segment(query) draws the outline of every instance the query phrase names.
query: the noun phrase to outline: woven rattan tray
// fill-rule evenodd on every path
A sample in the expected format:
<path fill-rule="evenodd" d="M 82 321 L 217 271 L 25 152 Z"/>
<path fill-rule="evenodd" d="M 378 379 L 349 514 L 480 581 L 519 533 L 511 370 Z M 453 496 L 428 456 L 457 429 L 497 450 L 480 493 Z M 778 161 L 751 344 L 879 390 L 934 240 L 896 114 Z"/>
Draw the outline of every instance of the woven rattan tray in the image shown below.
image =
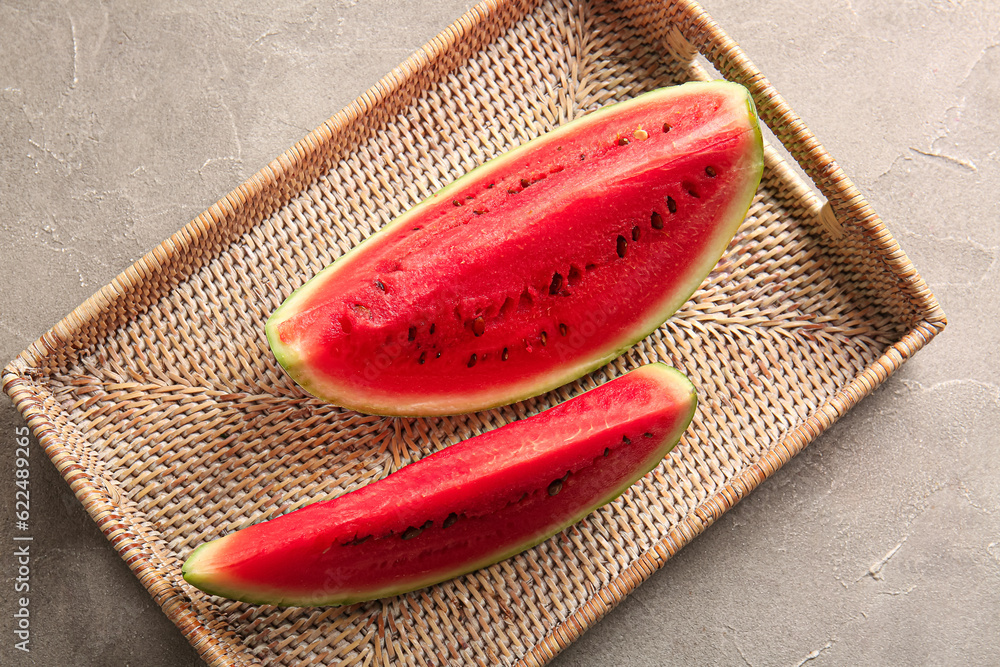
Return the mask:
<path fill-rule="evenodd" d="M 4 370 L 3 385 L 76 495 L 153 597 L 210 664 L 541 664 L 558 653 L 674 554 L 867 394 L 945 326 L 945 317 L 895 241 L 830 156 L 735 44 L 692 2 L 549 0 L 541 3 L 490 1 L 474 9 L 357 100 L 133 266 L 55 326 Z M 295 287 L 397 214 L 480 162 L 604 103 L 708 74 L 695 62 L 698 51 L 724 76 L 750 87 L 762 118 L 823 195 L 819 196 L 770 148 L 760 189 L 746 221 L 715 271 L 678 314 L 619 360 L 571 385 L 524 404 L 454 418 L 410 419 L 371 417 L 322 404 L 301 392 L 276 365 L 264 340 L 263 320 Z M 698 386 L 701 407 L 685 438 L 662 464 L 615 502 L 543 544 L 491 568 L 405 596 L 346 607 L 277 609 L 205 596 L 181 580 L 180 564 L 196 545 L 225 532 L 364 485 L 432 451 L 546 407 L 654 359 L 682 368 Z"/>

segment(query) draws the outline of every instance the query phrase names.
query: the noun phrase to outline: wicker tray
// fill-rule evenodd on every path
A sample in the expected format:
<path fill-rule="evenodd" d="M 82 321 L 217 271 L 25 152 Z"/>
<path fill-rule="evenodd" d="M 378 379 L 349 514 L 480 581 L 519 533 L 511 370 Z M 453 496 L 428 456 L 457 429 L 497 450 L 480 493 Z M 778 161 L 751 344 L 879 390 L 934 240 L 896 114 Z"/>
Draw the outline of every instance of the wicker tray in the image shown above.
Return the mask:
<path fill-rule="evenodd" d="M 849 409 L 946 325 L 931 294 L 873 211 L 814 137 L 741 51 L 694 2 L 552 0 L 520 3 L 497 0 L 476 7 L 356 101 L 130 268 L 55 326 L 3 370 L 3 385 L 50 457 L 109 540 L 168 615 L 210 664 L 542 664 L 555 655 L 680 549 Z M 264 319 L 296 286 L 400 212 L 483 160 L 608 101 L 708 74 L 694 61 L 700 51 L 724 76 L 750 87 L 762 118 L 828 201 L 828 205 L 769 147 L 764 178 L 748 218 L 715 271 L 679 314 L 611 365 L 544 397 L 506 408 L 446 419 L 379 418 L 325 406 L 297 389 L 274 362 L 262 333 Z M 432 451 L 551 405 L 654 359 L 684 369 L 698 387 L 701 405 L 687 436 L 661 465 L 616 501 L 542 545 L 490 568 L 410 595 L 346 607 L 280 609 L 233 602 L 201 594 L 181 580 L 180 565 L 193 547 L 222 533 L 367 484 Z"/>

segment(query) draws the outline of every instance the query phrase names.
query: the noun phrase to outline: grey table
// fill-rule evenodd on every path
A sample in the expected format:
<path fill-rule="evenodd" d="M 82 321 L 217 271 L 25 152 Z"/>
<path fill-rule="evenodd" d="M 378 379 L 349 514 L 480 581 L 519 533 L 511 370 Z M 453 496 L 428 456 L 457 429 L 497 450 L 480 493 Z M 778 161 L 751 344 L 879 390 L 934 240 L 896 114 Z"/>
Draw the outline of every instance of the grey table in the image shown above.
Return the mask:
<path fill-rule="evenodd" d="M 705 5 L 785 95 L 879 211 L 934 291 L 951 320 L 948 329 L 876 392 L 688 547 L 554 662 L 558 665 L 715 665 L 996 664 L 1000 653 L 1000 445 L 999 327 L 1000 15 L 993 0 L 916 0 L 887 7 L 877 0 L 705 0 Z M 469 7 L 471 1 L 216 2 L 210 10 L 182 3 L 7 2 L 0 3 L 0 273 L 0 358 L 10 359 L 116 274 L 342 107 Z M 7 546 L 0 550 L 0 664 L 192 666 L 201 661 L 111 548 L 37 446 L 32 451 L 31 653 L 15 650 L 16 559 L 11 548 L 15 440 L 22 421 L 5 396 L 0 403 L 0 494 Z"/>

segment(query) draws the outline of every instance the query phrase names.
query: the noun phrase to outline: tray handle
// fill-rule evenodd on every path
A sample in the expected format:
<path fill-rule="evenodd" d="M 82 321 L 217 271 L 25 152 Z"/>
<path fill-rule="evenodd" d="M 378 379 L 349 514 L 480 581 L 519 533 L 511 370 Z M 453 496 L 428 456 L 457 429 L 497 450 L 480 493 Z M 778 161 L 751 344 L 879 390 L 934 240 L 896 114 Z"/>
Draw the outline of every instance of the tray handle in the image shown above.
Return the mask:
<path fill-rule="evenodd" d="M 849 225 L 871 239 L 892 271 L 906 287 L 916 309 L 936 334 L 946 326 L 946 317 L 930 290 L 898 243 L 861 193 L 802 120 L 736 43 L 695 0 L 675 0 L 666 11 L 667 19 L 699 53 L 705 56 L 726 79 L 742 84 L 749 90 L 755 101 L 759 116 L 827 199 L 831 210 L 825 212 L 828 220 L 831 216 L 839 227 Z"/>

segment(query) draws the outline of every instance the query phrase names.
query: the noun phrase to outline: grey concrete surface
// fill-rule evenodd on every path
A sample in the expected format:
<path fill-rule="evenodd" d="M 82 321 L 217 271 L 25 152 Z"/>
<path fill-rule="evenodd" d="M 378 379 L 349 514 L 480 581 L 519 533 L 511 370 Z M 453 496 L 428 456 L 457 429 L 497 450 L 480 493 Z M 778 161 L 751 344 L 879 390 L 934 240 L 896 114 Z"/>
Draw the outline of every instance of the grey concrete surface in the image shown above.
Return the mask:
<path fill-rule="evenodd" d="M 745 49 L 815 132 L 879 211 L 942 303 L 950 321 L 948 329 L 879 389 L 681 553 L 553 662 L 557 665 L 977 665 L 1000 664 L 1000 427 L 998 258 L 1000 254 L 1000 12 L 993 0 L 918 0 L 892 4 L 869 0 L 705 0 L 704 5 Z M 473 4 L 468 0 L 418 3 L 373 1 L 172 3 L 4 2 L 0 6 L 0 358 L 7 361 L 119 272 L 352 99 Z M 32 450 L 31 654 L 14 650 L 13 446 L 21 419 L 5 396 L 0 399 L 0 535 L 0 665 L 198 665 L 200 660 L 111 548 L 39 449 Z"/>

